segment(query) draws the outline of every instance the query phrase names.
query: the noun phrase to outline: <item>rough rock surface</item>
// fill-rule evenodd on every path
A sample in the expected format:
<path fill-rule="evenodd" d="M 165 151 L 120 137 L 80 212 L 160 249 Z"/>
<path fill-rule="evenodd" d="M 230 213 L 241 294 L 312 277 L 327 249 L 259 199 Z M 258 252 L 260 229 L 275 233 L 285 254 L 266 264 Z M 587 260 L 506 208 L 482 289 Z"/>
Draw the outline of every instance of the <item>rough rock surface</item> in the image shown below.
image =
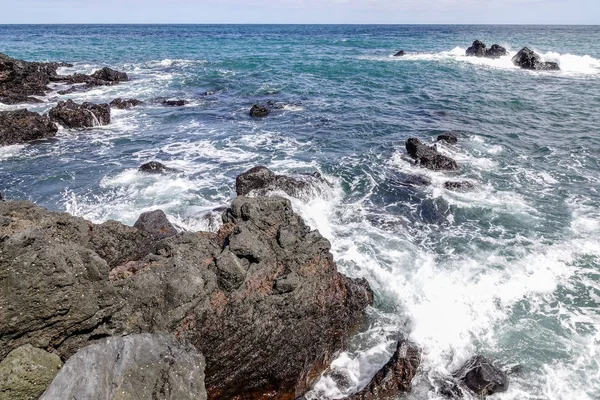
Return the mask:
<path fill-rule="evenodd" d="M 66 101 L 61 101 L 53 108 L 49 111 L 49 115 L 52 120 L 67 128 L 86 128 L 110 124 L 110 106 L 107 104 L 96 104 L 85 102 L 82 104 L 78 104 L 69 99 Z"/>
<path fill-rule="evenodd" d="M 129 109 L 137 106 L 143 104 L 143 102 L 139 100 L 135 99 L 126 99 L 124 100 L 120 98 L 118 98 L 111 101 L 110 104 L 111 107 L 119 109 Z"/>
<path fill-rule="evenodd" d="M 246 196 L 250 194 L 265 195 L 271 191 L 278 190 L 295 197 L 312 188 L 319 183 L 326 183 L 319 173 L 307 174 L 301 175 L 296 178 L 283 175 L 277 175 L 267 168 L 263 166 L 257 166 L 239 175 L 236 179 L 236 191 L 238 196 Z"/>
<path fill-rule="evenodd" d="M 458 141 L 458 139 L 456 135 L 450 132 L 447 132 L 437 136 L 437 141 L 444 141 L 450 144 L 456 144 Z"/>
<path fill-rule="evenodd" d="M 474 188 L 474 184 L 468 181 L 448 181 L 444 183 L 444 187 L 448 190 L 457 191 L 466 191 L 470 190 Z"/>
<path fill-rule="evenodd" d="M 107 82 L 115 83 L 128 81 L 129 79 L 126 73 L 114 70 L 108 67 L 105 67 L 91 74 L 91 78 Z"/>
<path fill-rule="evenodd" d="M 473 357 L 465 363 L 461 369 L 453 375 L 478 396 L 485 396 L 506 391 L 509 384 L 507 374 L 500 369 L 493 366 L 485 357 L 479 355 Z"/>
<path fill-rule="evenodd" d="M 256 105 L 253 105 L 250 111 L 250 116 L 255 117 L 265 117 L 271 112 L 269 108 L 267 106 L 255 104 Z"/>
<path fill-rule="evenodd" d="M 497 44 L 495 44 L 490 47 L 491 48 L 486 50 L 486 52 L 485 56 L 489 58 L 500 58 L 500 57 L 508 55 L 506 48 Z"/>
<path fill-rule="evenodd" d="M 456 161 L 446 156 L 439 153 L 435 148 L 427 146 L 415 138 L 411 138 L 406 141 L 406 148 L 409 155 L 416 160 L 417 164 L 432 170 L 457 170 L 458 168 Z"/>
<path fill-rule="evenodd" d="M 151 174 L 161 174 L 171 172 L 178 172 L 177 170 L 172 168 L 168 167 L 161 163 L 156 161 L 152 161 L 141 165 L 138 169 L 138 171 Z"/>
<path fill-rule="evenodd" d="M 47 116 L 43 115 L 23 109 L 14 111 L 0 111 L 0 146 L 17 144 L 33 140 L 54 137 L 59 129 L 50 120 Z"/>
<path fill-rule="evenodd" d="M 59 371 L 62 365 L 60 358 L 56 355 L 34 347 L 30 345 L 24 345 L 10 352 L 6 358 L 0 362 L 0 400 L 25 400 L 38 399 L 52 381 Z"/>
<path fill-rule="evenodd" d="M 412 381 L 420 364 L 421 356 L 420 350 L 413 344 L 407 341 L 399 341 L 395 353 L 385 366 L 378 372 L 367 386 L 361 391 L 349 397 L 350 400 L 396 400 L 399 396 L 410 392 L 412 388 Z"/>
<path fill-rule="evenodd" d="M 156 211 L 147 212 L 140 215 L 140 216 L 134 225 L 135 228 L 145 232 L 157 239 L 162 239 L 176 235 L 177 231 L 170 222 L 165 214 L 162 210 L 154 210 Z"/>
<path fill-rule="evenodd" d="M 179 99 L 175 99 L 159 98 L 155 100 L 157 101 L 156 102 L 162 105 L 172 107 L 180 107 L 185 105 L 189 103 L 187 100 Z"/>
<path fill-rule="evenodd" d="M 554 62 L 542 62 L 541 58 L 538 54 L 526 47 L 518 52 L 512 59 L 514 65 L 521 67 L 522 69 L 535 70 L 561 70 L 558 64 Z"/>
<path fill-rule="evenodd" d="M 204 382 L 204 372 L 205 364 L 204 357 L 190 344 L 181 343 L 170 334 L 140 334 L 122 337 L 112 337 L 82 349 L 69 359 L 40 400 L 73 399 L 101 400 L 110 399 L 128 399 L 203 400 L 207 398 Z"/>
<path fill-rule="evenodd" d="M 366 281 L 349 279 L 338 272 L 327 240 L 307 226 L 292 210 L 289 200 L 276 197 L 241 197 L 235 199 L 223 218 L 224 223 L 217 234 L 185 232 L 157 242 L 145 232 L 110 221 L 99 225 L 62 213 L 51 212 L 27 202 L 0 202 L 0 359 L 16 347 L 27 343 L 54 351 L 65 359 L 83 347 L 108 336 L 152 332 L 168 332 L 191 343 L 202 352 L 207 361 L 206 384 L 210 399 L 293 399 L 305 393 L 344 346 L 349 335 L 362 323 L 366 307 L 372 303 L 372 293 Z"/>
<path fill-rule="evenodd" d="M 490 58 L 498 58 L 504 56 L 508 54 L 507 50 L 503 47 L 497 44 L 492 45 L 488 50 L 487 46 L 479 40 L 476 40 L 466 51 L 467 56 L 483 57 Z"/>

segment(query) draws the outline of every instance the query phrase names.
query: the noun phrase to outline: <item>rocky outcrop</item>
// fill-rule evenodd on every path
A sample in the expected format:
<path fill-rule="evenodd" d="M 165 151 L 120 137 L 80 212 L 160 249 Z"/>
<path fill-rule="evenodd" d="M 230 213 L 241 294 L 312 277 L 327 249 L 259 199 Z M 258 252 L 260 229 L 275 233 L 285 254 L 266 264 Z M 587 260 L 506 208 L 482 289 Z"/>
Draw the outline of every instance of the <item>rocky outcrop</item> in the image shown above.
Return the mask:
<path fill-rule="evenodd" d="M 59 130 L 50 120 L 47 115 L 43 115 L 23 109 L 14 111 L 0 111 L 0 146 L 17 144 L 39 139 L 54 137 Z"/>
<path fill-rule="evenodd" d="M 96 80 L 112 83 L 116 83 L 128 81 L 130 79 L 126 73 L 115 70 L 108 67 L 105 67 L 91 74 L 91 79 Z"/>
<path fill-rule="evenodd" d="M 458 168 L 456 161 L 438 152 L 434 147 L 430 147 L 424 144 L 415 138 L 411 138 L 406 141 L 406 148 L 409 155 L 416 160 L 417 164 L 432 170 L 457 170 Z"/>
<path fill-rule="evenodd" d="M 62 365 L 60 358 L 56 354 L 51 354 L 41 349 L 28 345 L 24 345 L 10 352 L 6 358 L 0 362 L 0 400 L 25 400 L 38 399 L 52 381 L 59 371 Z"/>
<path fill-rule="evenodd" d="M 452 144 L 456 144 L 458 141 L 458 139 L 456 135 L 450 132 L 447 132 L 440 135 L 438 135 L 437 139 L 438 143 L 440 141 L 444 141 L 447 143 Z"/>
<path fill-rule="evenodd" d="M 53 108 L 49 111 L 49 115 L 52 120 L 67 128 L 88 128 L 98 126 L 110 124 L 110 106 L 107 104 L 95 104 L 87 102 L 80 104 L 76 103 L 69 99 L 66 101 L 61 101 Z"/>
<path fill-rule="evenodd" d="M 462 368 L 455 373 L 454 376 L 478 396 L 485 396 L 506 391 L 509 385 L 508 378 L 505 372 L 491 364 L 485 357 L 479 355 L 473 357 L 464 364 Z"/>
<path fill-rule="evenodd" d="M 262 105 L 254 104 L 250 110 L 250 116 L 259 118 L 268 116 L 271 112 L 270 108 L 264 105 Z"/>
<path fill-rule="evenodd" d="M 400 57 L 405 55 L 405 52 L 402 50 L 401 50 L 395 54 L 394 53 L 394 57 Z"/>
<path fill-rule="evenodd" d="M 475 186 L 472 182 L 466 181 L 448 181 L 444 183 L 444 187 L 448 190 L 461 192 L 462 191 L 467 191 L 472 190 Z"/>
<path fill-rule="evenodd" d="M 115 99 L 110 102 L 110 106 L 113 108 L 120 109 L 129 109 L 137 106 L 143 104 L 143 102 L 139 100 L 135 99 L 124 99 L 118 98 L 116 99 Z"/>
<path fill-rule="evenodd" d="M 412 381 L 420 364 L 421 356 L 421 351 L 413 344 L 405 340 L 398 342 L 396 350 L 393 356 L 364 389 L 356 394 L 349 397 L 350 400 L 396 400 L 402 395 L 410 392 L 412 388 Z"/>
<path fill-rule="evenodd" d="M 514 56 L 512 60 L 513 64 L 522 68 L 522 69 L 535 70 L 561 70 L 558 64 L 554 62 L 542 62 L 541 58 L 538 54 L 526 47 L 521 50 Z"/>
<path fill-rule="evenodd" d="M 293 197 L 297 197 L 315 187 L 318 183 L 327 183 L 318 172 L 311 174 L 298 175 L 298 177 L 292 177 L 276 174 L 264 166 L 257 166 L 239 175 L 236 179 L 236 191 L 238 196 L 245 196 L 250 194 L 259 195 L 265 195 L 273 191 L 281 191 Z"/>
<path fill-rule="evenodd" d="M 69 359 L 40 400 L 73 399 L 101 400 L 108 399 L 130 399 L 205 400 L 207 396 L 204 383 L 205 359 L 192 345 L 179 342 L 172 335 L 162 334 L 141 334 L 123 337 L 112 337 L 82 349 Z"/>
<path fill-rule="evenodd" d="M 495 44 L 491 46 L 491 48 L 486 50 L 486 52 L 485 56 L 489 58 L 500 58 L 500 57 L 508 55 L 507 49 L 497 44 Z"/>
<path fill-rule="evenodd" d="M 140 166 L 137 171 L 150 174 L 161 174 L 174 172 L 178 172 L 178 170 L 169 167 L 159 162 L 155 161 L 151 161 Z"/>
<path fill-rule="evenodd" d="M 0 358 L 23 344 L 50 349 L 65 359 L 89 344 L 110 336 L 139 333 L 169 332 L 195 346 L 206 358 L 206 386 L 210 399 L 292 399 L 305 393 L 344 346 L 349 335 L 362 323 L 366 307 L 372 303 L 373 295 L 366 281 L 349 279 L 338 272 L 327 240 L 311 229 L 294 213 L 288 200 L 276 197 L 249 198 L 242 196 L 235 199 L 223 217 L 223 224 L 218 233 L 183 233 L 158 241 L 140 230 L 110 221 L 99 225 L 62 213 L 51 212 L 27 202 L 0 202 L 0 350 Z"/>
<path fill-rule="evenodd" d="M 508 54 L 507 50 L 503 47 L 497 44 L 492 45 L 488 50 L 487 46 L 479 40 L 476 40 L 466 51 L 466 56 L 482 57 L 489 58 L 499 58 Z"/>
<path fill-rule="evenodd" d="M 157 239 L 162 239 L 176 235 L 177 231 L 169 221 L 163 210 L 154 210 L 156 211 L 147 212 L 140 215 L 134 226 L 136 228 L 147 233 L 151 236 Z"/>

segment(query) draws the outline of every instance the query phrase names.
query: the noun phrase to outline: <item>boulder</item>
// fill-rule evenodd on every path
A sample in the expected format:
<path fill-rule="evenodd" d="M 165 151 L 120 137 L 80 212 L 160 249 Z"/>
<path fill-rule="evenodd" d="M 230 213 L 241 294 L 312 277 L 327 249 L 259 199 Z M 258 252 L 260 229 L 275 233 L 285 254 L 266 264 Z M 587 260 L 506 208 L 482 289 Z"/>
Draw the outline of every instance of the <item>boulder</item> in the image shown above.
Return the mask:
<path fill-rule="evenodd" d="M 40 400 L 71 399 L 78 398 L 92 400 L 121 399 L 207 400 L 204 382 L 205 359 L 191 344 L 180 342 L 169 334 L 139 334 L 129 336 L 108 338 L 80 350 L 68 360 Z"/>
<path fill-rule="evenodd" d="M 0 400 L 25 400 L 38 399 L 52 381 L 59 371 L 62 365 L 60 358 L 56 354 L 51 354 L 41 349 L 28 345 L 24 345 L 10 352 L 6 358 L 0 362 Z"/>
<path fill-rule="evenodd" d="M 45 115 L 43 116 L 37 113 L 24 109 L 12 111 L 0 111 L 0 146 L 17 144 L 39 139 L 54 137 L 58 131 L 58 129 L 55 124 L 51 122 L 49 117 Z"/>
<path fill-rule="evenodd" d="M 86 128 L 110 124 L 110 106 L 107 104 L 95 104 L 87 102 L 80 104 L 76 103 L 69 99 L 66 101 L 61 101 L 53 108 L 49 111 L 49 115 L 52 120 L 67 128 Z"/>
<path fill-rule="evenodd" d="M 458 141 L 458 139 L 456 135 L 450 132 L 447 132 L 440 135 L 438 135 L 437 139 L 438 143 L 440 141 L 444 141 L 450 144 L 456 144 Z"/>
<path fill-rule="evenodd" d="M 479 40 L 475 40 L 471 46 L 466 50 L 466 56 L 484 57 L 486 54 L 486 45 L 482 42 Z"/>
<path fill-rule="evenodd" d="M 293 197 L 298 197 L 312 188 L 317 184 L 326 182 L 318 172 L 311 174 L 303 174 L 295 178 L 283 175 L 278 175 L 267 168 L 263 166 L 257 166 L 239 175 L 236 179 L 236 191 L 238 196 L 245 196 L 250 194 L 261 195 L 266 195 L 270 192 L 275 191 L 281 191 Z"/>
<path fill-rule="evenodd" d="M 115 99 L 110 102 L 110 106 L 113 108 L 120 109 L 129 109 L 137 106 L 143 104 L 143 102 L 139 100 L 135 99 L 126 99 L 124 100 L 120 98 L 116 98 L 118 99 Z"/>
<path fill-rule="evenodd" d="M 409 155 L 416 160 L 416 163 L 429 169 L 436 170 L 457 170 L 458 168 L 456 161 L 446 156 L 439 153 L 435 148 L 427 146 L 415 138 L 409 138 L 406 143 L 406 148 Z"/>
<path fill-rule="evenodd" d="M 483 397 L 497 393 L 504 392 L 508 389 L 509 382 L 506 373 L 494 366 L 483 356 L 477 355 L 467 361 L 459 370 L 454 373 L 454 377 L 461 381 L 463 384 L 477 395 Z"/>
<path fill-rule="evenodd" d="M 493 44 L 490 49 L 487 49 L 485 53 L 485 57 L 490 58 L 500 58 L 500 57 L 508 55 L 507 49 L 497 44 Z"/>
<path fill-rule="evenodd" d="M 180 107 L 185 105 L 189 103 L 187 100 L 179 99 L 158 99 L 158 100 L 161 104 L 165 106 L 176 107 Z"/>
<path fill-rule="evenodd" d="M 250 116 L 259 118 L 261 117 L 265 117 L 270 113 L 270 109 L 267 106 L 255 104 L 256 105 L 253 105 L 250 111 Z"/>
<path fill-rule="evenodd" d="M 526 47 L 518 52 L 512 59 L 514 65 L 521 67 L 522 69 L 535 70 L 560 70 L 559 64 L 552 62 L 542 62 L 541 58 L 538 54 Z"/>
<path fill-rule="evenodd" d="M 173 172 L 179 172 L 176 169 L 168 167 L 161 163 L 156 161 L 151 161 L 140 166 L 137 171 L 150 174 L 161 174 Z"/>
<path fill-rule="evenodd" d="M 134 225 L 134 227 L 149 234 L 151 236 L 157 239 L 162 239 L 176 235 L 177 231 L 169 221 L 163 210 L 156 210 L 154 211 L 142 213 Z"/>
<path fill-rule="evenodd" d="M 349 397 L 350 400 L 396 400 L 402 395 L 410 392 L 412 388 L 412 381 L 420 364 L 421 356 L 420 350 L 413 344 L 404 340 L 398 342 L 395 353 L 382 369 L 378 371 L 369 384 L 361 391 Z"/>
<path fill-rule="evenodd" d="M 223 217 L 223 224 L 218 233 L 186 232 L 158 241 L 140 230 L 110 221 L 99 225 L 62 213 L 51 212 L 27 202 L 0 202 L 0 216 L 6 220 L 0 227 L 0 308 L 4 316 L 0 320 L 0 357 L 26 343 L 50 349 L 65 359 L 84 347 L 109 337 L 139 333 L 165 332 L 190 343 L 206 357 L 206 388 L 211 399 L 234 399 L 267 398 L 279 400 L 296 398 L 304 394 L 344 347 L 350 335 L 363 323 L 365 310 L 374 299 L 367 281 L 351 279 L 339 273 L 330 251 L 330 243 L 316 231 L 311 230 L 293 210 L 289 201 L 278 197 L 239 197 L 235 199 Z"/>
<path fill-rule="evenodd" d="M 394 53 L 394 57 L 400 57 L 405 55 L 405 52 L 402 50 L 401 50 L 395 54 Z"/>
<path fill-rule="evenodd" d="M 91 74 L 91 78 L 96 79 L 94 80 L 99 80 L 112 83 L 124 82 L 129 80 L 128 76 L 126 73 L 115 70 L 108 67 L 105 67 Z"/>
<path fill-rule="evenodd" d="M 444 183 L 444 187 L 448 190 L 457 191 L 468 191 L 474 188 L 474 184 L 468 181 L 448 181 Z"/>

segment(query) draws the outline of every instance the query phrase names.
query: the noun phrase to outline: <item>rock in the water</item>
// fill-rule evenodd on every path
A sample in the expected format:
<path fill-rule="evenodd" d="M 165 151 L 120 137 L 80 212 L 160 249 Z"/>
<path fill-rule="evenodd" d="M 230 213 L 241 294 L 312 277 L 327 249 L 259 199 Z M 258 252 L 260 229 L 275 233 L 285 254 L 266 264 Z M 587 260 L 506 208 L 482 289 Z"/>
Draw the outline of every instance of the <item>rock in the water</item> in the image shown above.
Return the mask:
<path fill-rule="evenodd" d="M 266 117 L 270 112 L 270 110 L 267 106 L 255 104 L 256 105 L 253 105 L 250 111 L 250 116 L 255 117 Z"/>
<path fill-rule="evenodd" d="M 522 69 L 535 70 L 560 70 L 559 64 L 552 62 L 542 62 L 541 58 L 538 54 L 526 47 L 521 50 L 514 56 L 512 60 L 514 65 L 521 67 Z"/>
<path fill-rule="evenodd" d="M 124 100 L 120 98 L 118 98 L 111 101 L 110 104 L 111 107 L 119 109 L 127 109 L 135 107 L 139 105 L 143 104 L 143 102 L 139 100 L 135 99 L 126 99 Z"/>
<path fill-rule="evenodd" d="M 33 140 L 54 137 L 58 130 L 55 124 L 51 122 L 47 115 L 43 115 L 23 109 L 14 111 L 0 111 L 0 146 L 10 145 L 22 143 Z"/>
<path fill-rule="evenodd" d="M 405 340 L 398 342 L 395 353 L 385 366 L 379 371 L 367 386 L 366 388 L 354 395 L 349 397 L 350 400 L 397 400 L 399 396 L 410 392 L 412 388 L 412 381 L 420 364 L 421 356 L 421 351 L 413 344 Z"/>
<path fill-rule="evenodd" d="M 456 161 L 444 155 L 440 154 L 437 150 L 422 143 L 417 138 L 409 138 L 406 143 L 406 148 L 409 155 L 416 160 L 418 164 L 432 170 L 457 170 L 458 168 Z"/>
<path fill-rule="evenodd" d="M 426 176 L 420 175 L 401 175 L 401 185 L 406 186 L 426 186 L 431 185 L 432 182 L 431 179 Z"/>
<path fill-rule="evenodd" d="M 459 141 L 458 140 L 457 136 L 450 132 L 447 132 L 437 136 L 437 141 L 444 141 L 450 144 L 455 144 Z"/>
<path fill-rule="evenodd" d="M 176 169 L 168 167 L 161 163 L 156 161 L 152 161 L 141 165 L 138 169 L 138 171 L 151 174 L 160 174 L 174 172 L 178 172 Z"/>
<path fill-rule="evenodd" d="M 126 399 L 207 400 L 204 382 L 205 359 L 192 345 L 180 342 L 169 334 L 141 334 L 130 336 L 109 338 L 80 350 L 68 360 L 40 400 L 75 399 L 101 400 L 108 399 Z"/>
<path fill-rule="evenodd" d="M 165 106 L 176 107 L 180 107 L 185 105 L 189 103 L 187 100 L 179 99 L 159 99 L 160 103 Z"/>
<path fill-rule="evenodd" d="M 162 210 L 156 210 L 154 211 L 142 213 L 134 225 L 134 227 L 147 233 L 158 240 L 177 235 L 177 231 L 170 222 L 165 214 Z"/>
<path fill-rule="evenodd" d="M 493 44 L 490 49 L 487 49 L 485 53 L 485 57 L 490 58 L 500 58 L 500 57 L 508 55 L 506 48 L 497 44 Z"/>
<path fill-rule="evenodd" d="M 238 196 L 245 196 L 250 194 L 265 195 L 272 191 L 281 191 L 291 196 L 295 197 L 315 186 L 316 183 L 322 183 L 327 182 L 317 173 L 310 175 L 304 174 L 294 178 L 283 175 L 277 175 L 267 168 L 263 166 L 257 166 L 239 175 L 236 179 L 236 191 Z"/>
<path fill-rule="evenodd" d="M 91 78 L 98 80 L 114 83 L 128 81 L 129 79 L 126 73 L 114 70 L 108 67 L 105 67 L 95 72 L 91 76 Z"/>
<path fill-rule="evenodd" d="M 465 363 L 463 367 L 453 375 L 463 383 L 463 384 L 477 395 L 482 396 L 492 395 L 498 393 L 508 390 L 509 383 L 507 375 L 500 369 L 495 367 L 486 359 L 479 355 L 472 358 Z"/>
<path fill-rule="evenodd" d="M 486 47 L 487 47 L 484 43 L 479 40 L 475 40 L 471 46 L 466 50 L 466 56 L 484 57 L 486 53 Z"/>
<path fill-rule="evenodd" d="M 395 54 L 394 53 L 394 57 L 398 57 L 406 55 L 404 54 L 406 53 L 402 50 L 401 50 Z"/>
<path fill-rule="evenodd" d="M 52 120 L 67 128 L 86 128 L 110 124 L 110 106 L 107 104 L 96 104 L 85 102 L 82 104 L 78 104 L 69 99 L 66 101 L 60 101 L 57 105 L 49 111 L 49 115 Z"/>
<path fill-rule="evenodd" d="M 56 355 L 34 347 L 30 345 L 24 345 L 10 352 L 6 358 L 0 362 L 0 400 L 25 400 L 38 399 L 41 394 L 45 391 L 59 371 L 62 365 L 60 358 Z"/>
<path fill-rule="evenodd" d="M 468 181 L 448 181 L 444 183 L 444 187 L 448 190 L 457 191 L 466 191 L 470 190 L 474 188 L 474 184 Z"/>

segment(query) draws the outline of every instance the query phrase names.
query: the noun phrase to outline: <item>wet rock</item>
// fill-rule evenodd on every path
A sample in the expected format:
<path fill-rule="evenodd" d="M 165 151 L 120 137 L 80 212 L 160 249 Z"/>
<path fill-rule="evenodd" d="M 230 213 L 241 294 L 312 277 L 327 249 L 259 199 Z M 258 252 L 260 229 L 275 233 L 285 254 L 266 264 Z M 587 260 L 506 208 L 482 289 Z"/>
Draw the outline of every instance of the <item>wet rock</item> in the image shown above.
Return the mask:
<path fill-rule="evenodd" d="M 468 181 L 448 181 L 444 183 L 444 187 L 448 190 L 457 191 L 467 191 L 471 190 L 475 187 L 474 184 Z"/>
<path fill-rule="evenodd" d="M 174 107 L 180 107 L 185 105 L 189 103 L 187 100 L 179 99 L 166 99 L 160 98 L 156 100 L 161 104 L 165 106 Z"/>
<path fill-rule="evenodd" d="M 263 166 L 257 166 L 239 175 L 236 179 L 236 191 L 238 196 L 245 196 L 251 194 L 265 195 L 272 191 L 281 191 L 291 196 L 296 197 L 309 190 L 317 184 L 326 182 L 317 171 L 315 174 L 302 174 L 295 178 L 283 175 L 277 175 L 267 168 Z"/>
<path fill-rule="evenodd" d="M 124 82 L 129 80 L 128 76 L 126 73 L 115 70 L 108 67 L 105 67 L 91 74 L 91 78 L 98 80 L 114 83 L 120 82 Z"/>
<path fill-rule="evenodd" d="M 62 365 L 60 358 L 56 355 L 34 347 L 30 345 L 24 345 L 10 352 L 6 358 L 0 362 L 0 400 L 25 400 L 38 399 L 41 394 L 45 391 L 59 371 Z"/>
<path fill-rule="evenodd" d="M 404 175 L 404 173 L 401 177 L 401 184 L 404 186 L 428 186 L 432 183 L 431 179 L 426 176 L 420 175 Z"/>
<path fill-rule="evenodd" d="M 46 115 L 43 116 L 37 113 L 24 109 L 13 111 L 0 111 L 0 145 L 3 146 L 17 144 L 39 139 L 54 137 L 59 129 L 50 120 Z"/>
<path fill-rule="evenodd" d="M 466 362 L 463 367 L 453 375 L 462 382 L 469 389 L 479 396 L 485 396 L 506 391 L 509 384 L 507 375 L 500 369 L 495 367 L 483 356 L 477 355 Z"/>
<path fill-rule="evenodd" d="M 412 381 L 420 364 L 421 354 L 420 350 L 412 343 L 403 340 L 398 343 L 395 353 L 385 366 L 376 374 L 367 387 L 358 393 L 348 398 L 351 400 L 396 400 L 400 396 L 410 392 L 412 388 Z"/>
<path fill-rule="evenodd" d="M 82 349 L 69 359 L 40 400 L 71 399 L 126 399 L 205 400 L 207 396 L 204 383 L 205 359 L 193 346 L 177 341 L 173 336 L 165 334 L 141 334 L 122 337 L 112 337 Z"/>
<path fill-rule="evenodd" d="M 110 124 L 110 106 L 107 104 L 95 104 L 87 102 L 80 104 L 76 103 L 69 99 L 66 101 L 61 101 L 53 108 L 48 112 L 51 120 L 58 123 L 66 128 L 86 128 Z"/>
<path fill-rule="evenodd" d="M 439 153 L 435 148 L 427 146 L 415 138 L 409 138 L 406 143 L 406 148 L 409 155 L 416 160 L 416 163 L 429 169 L 436 170 L 457 170 L 458 168 L 456 161 L 446 156 Z"/>
<path fill-rule="evenodd" d="M 484 57 L 486 53 L 486 47 L 487 47 L 484 43 L 479 40 L 475 40 L 471 46 L 466 50 L 466 56 Z"/>
<path fill-rule="evenodd" d="M 440 383 L 439 387 L 437 390 L 438 393 L 443 396 L 450 399 L 460 399 L 464 398 L 464 394 L 463 390 L 460 386 L 460 382 L 454 379 L 450 378 Z"/>
<path fill-rule="evenodd" d="M 126 99 L 124 100 L 120 98 L 118 98 L 111 101 L 110 104 L 111 107 L 119 109 L 129 109 L 137 106 L 143 104 L 143 102 L 139 100 L 135 99 Z"/>
<path fill-rule="evenodd" d="M 265 117 L 270 113 L 270 109 L 267 106 L 255 104 L 256 105 L 253 105 L 250 111 L 250 116 L 259 118 L 261 117 Z"/>
<path fill-rule="evenodd" d="M 486 50 L 485 57 L 490 58 L 500 58 L 500 57 L 508 55 L 507 49 L 497 44 L 495 44 L 491 46 L 491 48 Z"/>
<path fill-rule="evenodd" d="M 394 57 L 400 57 L 405 55 L 405 52 L 402 50 L 401 50 L 395 54 L 394 53 Z"/>
<path fill-rule="evenodd" d="M 138 171 L 150 174 L 159 174 L 177 172 L 179 171 L 175 169 L 168 167 L 161 163 L 156 161 L 152 161 L 141 165 L 138 169 Z"/>
<path fill-rule="evenodd" d="M 541 58 L 538 54 L 526 47 L 521 50 L 514 56 L 512 60 L 514 65 L 521 67 L 522 69 L 535 70 L 560 70 L 559 64 L 552 62 L 542 62 Z"/>
<path fill-rule="evenodd" d="M 437 137 L 437 141 L 444 141 L 450 144 L 456 144 L 458 141 L 458 139 L 456 135 L 452 133 L 448 132 L 442 134 Z"/>
<path fill-rule="evenodd" d="M 177 231 L 169 221 L 163 210 L 156 210 L 154 211 L 142 213 L 134 225 L 134 227 L 149 234 L 151 236 L 157 239 L 162 239 L 176 235 Z"/>

